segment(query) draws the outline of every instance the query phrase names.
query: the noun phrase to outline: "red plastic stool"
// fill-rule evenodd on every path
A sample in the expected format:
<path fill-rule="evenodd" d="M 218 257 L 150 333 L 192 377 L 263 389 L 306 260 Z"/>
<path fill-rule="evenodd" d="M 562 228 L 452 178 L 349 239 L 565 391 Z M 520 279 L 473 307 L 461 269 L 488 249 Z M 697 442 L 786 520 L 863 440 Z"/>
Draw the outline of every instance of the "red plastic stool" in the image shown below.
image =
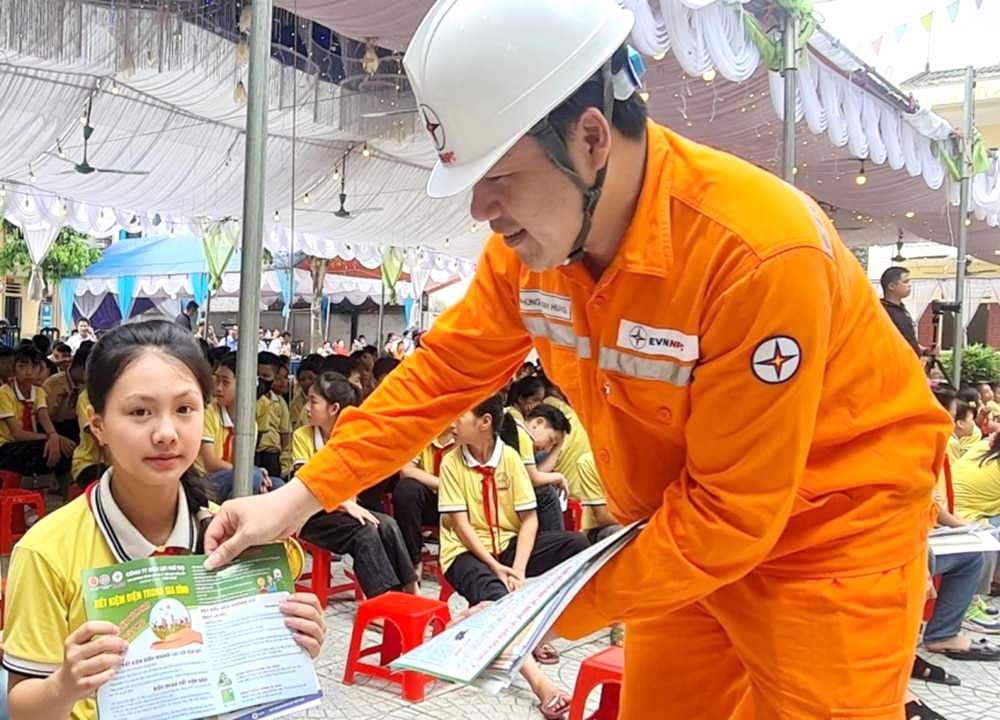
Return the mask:
<path fill-rule="evenodd" d="M 21 490 L 22 476 L 21 474 L 9 471 L 0 470 L 0 484 L 3 490 Z"/>
<path fill-rule="evenodd" d="M 44 497 L 41 492 L 20 490 L 1 490 L 0 495 L 0 554 L 6 555 L 10 553 L 14 543 L 22 537 L 27 530 L 24 514 L 25 508 L 34 506 L 39 519 L 45 515 L 45 508 Z"/>
<path fill-rule="evenodd" d="M 295 584 L 296 591 L 313 593 L 317 597 L 322 607 L 326 606 L 331 596 L 347 592 L 353 592 L 355 601 L 364 600 L 364 595 L 355 574 L 345 568 L 344 573 L 350 582 L 334 585 L 332 579 L 331 564 L 333 560 L 333 554 L 329 551 L 302 539 L 296 538 L 304 550 L 312 559 L 311 571 L 303 572 Z"/>
<path fill-rule="evenodd" d="M 624 660 L 624 653 L 621 647 L 614 646 L 597 653 L 584 660 L 578 673 L 568 720 L 584 720 L 585 708 L 589 694 L 594 688 L 601 686 L 601 696 L 597 711 L 589 716 L 588 720 L 616 720 L 618 716 L 620 693 Z"/>
<path fill-rule="evenodd" d="M 359 673 L 401 684 L 403 698 L 410 702 L 419 702 L 424 699 L 425 687 L 433 678 L 411 671 L 392 671 L 386 666 L 398 657 L 422 644 L 427 627 L 431 626 L 433 635 L 440 633 L 450 621 L 450 614 L 446 603 L 420 596 L 396 592 L 389 592 L 361 603 L 356 614 L 348 660 L 343 681 L 345 685 L 353 684 L 355 674 Z M 365 649 L 361 648 L 364 631 L 371 623 L 378 620 L 385 620 L 381 643 Z M 361 662 L 363 658 L 380 652 L 380 665 Z"/>
<path fill-rule="evenodd" d="M 564 513 L 564 523 L 566 531 L 575 532 L 581 532 L 582 524 L 583 507 L 580 501 L 571 499 L 568 502 L 566 511 Z"/>

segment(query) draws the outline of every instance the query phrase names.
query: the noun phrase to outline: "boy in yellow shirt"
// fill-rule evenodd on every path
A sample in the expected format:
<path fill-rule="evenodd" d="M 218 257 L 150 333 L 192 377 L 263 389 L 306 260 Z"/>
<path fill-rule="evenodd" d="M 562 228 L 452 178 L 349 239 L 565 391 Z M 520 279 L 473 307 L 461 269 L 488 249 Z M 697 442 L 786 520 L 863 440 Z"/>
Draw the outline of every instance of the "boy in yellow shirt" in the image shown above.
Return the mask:
<path fill-rule="evenodd" d="M 495 601 L 522 586 L 527 578 L 542 574 L 587 547 L 588 543 L 581 534 L 562 532 L 539 532 L 534 491 L 518 452 L 499 440 L 498 433 L 504 417 L 502 399 L 495 395 L 459 418 L 455 424 L 457 448 L 443 459 L 440 470 L 439 509 L 451 522 L 442 526 L 440 560 L 447 582 L 472 605 L 485 601 Z M 533 658 L 527 658 L 521 672 L 540 701 L 543 715 L 548 718 L 562 717 L 568 711 L 569 697 L 557 689 L 542 672 Z"/>
<path fill-rule="evenodd" d="M 84 387 L 87 361 L 94 343 L 84 342 L 72 358 L 68 368 L 48 378 L 41 386 L 45 390 L 50 418 L 59 434 L 76 442 L 80 441 L 80 429 L 77 416 L 77 402 Z"/>
<path fill-rule="evenodd" d="M 289 412 L 294 432 L 298 428 L 309 424 L 305 412 L 309 391 L 317 375 L 319 366 L 307 360 L 301 363 L 296 373 L 297 386 L 293 394 L 292 400 L 289 406 Z"/>
<path fill-rule="evenodd" d="M 267 471 L 271 478 L 282 478 L 281 453 L 290 447 L 292 427 L 287 403 L 272 390 L 272 386 L 281 366 L 280 358 L 273 353 L 266 351 L 258 353 L 258 380 L 257 421 L 261 435 L 258 444 L 256 464 Z"/>
<path fill-rule="evenodd" d="M 14 356 L 14 377 L 11 383 L 0 388 L 0 469 L 26 475 L 37 475 L 54 472 L 61 483 L 67 486 L 70 469 L 70 458 L 75 448 L 75 442 L 57 434 L 49 415 L 45 391 L 32 383 L 45 359 L 32 345 L 18 348 Z"/>

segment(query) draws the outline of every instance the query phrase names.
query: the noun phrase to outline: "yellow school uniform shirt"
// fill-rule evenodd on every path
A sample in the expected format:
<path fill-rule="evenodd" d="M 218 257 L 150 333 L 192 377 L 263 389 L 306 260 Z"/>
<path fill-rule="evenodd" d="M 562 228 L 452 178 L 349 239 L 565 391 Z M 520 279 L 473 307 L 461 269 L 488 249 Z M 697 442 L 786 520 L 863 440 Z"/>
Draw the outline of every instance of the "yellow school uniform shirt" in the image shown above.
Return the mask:
<path fill-rule="evenodd" d="M 0 446 L 15 441 L 6 422 L 2 421 L 12 417 L 19 428 L 25 429 L 23 420 L 25 406 L 30 407 L 33 427 L 33 432 L 44 434 L 44 430 L 40 429 L 37 417 L 38 411 L 43 408 L 47 408 L 47 397 L 43 388 L 33 385 L 28 396 L 22 395 L 15 382 L 0 388 Z"/>
<path fill-rule="evenodd" d="M 291 447 L 292 451 L 292 466 L 296 469 L 307 462 L 315 453 L 321 447 L 326 443 L 320 428 L 307 425 L 298 428 L 292 435 Z"/>
<path fill-rule="evenodd" d="M 292 400 L 289 406 L 289 413 L 294 430 L 299 428 L 308 423 L 305 420 L 305 413 L 306 397 L 301 391 L 301 387 L 294 392 Z"/>
<path fill-rule="evenodd" d="M 991 419 L 996 419 L 1000 414 L 1000 404 L 994 400 L 985 403 L 987 410 Z"/>
<path fill-rule="evenodd" d="M 235 425 L 227 410 L 213 401 L 205 408 L 205 427 L 203 435 L 203 442 L 213 442 L 217 458 L 233 464 L 233 454 L 235 450 Z M 259 426 L 255 421 L 255 435 L 259 430 Z"/>
<path fill-rule="evenodd" d="M 443 457 L 440 469 L 440 483 L 438 493 L 439 512 L 443 513 L 466 512 L 472 527 L 488 552 L 493 552 L 495 537 L 497 550 L 502 553 L 519 532 L 521 525 L 518 513 L 536 509 L 535 495 L 524 465 L 517 452 L 497 439 L 493 453 L 485 465 L 493 470 L 497 493 L 497 511 L 492 534 L 487 520 L 483 489 L 483 475 L 475 469 L 480 465 L 463 446 Z M 456 557 L 467 551 L 456 532 L 443 522 L 441 532 L 440 559 L 442 570 L 447 570 Z"/>
<path fill-rule="evenodd" d="M 64 640 L 86 620 L 82 597 L 82 570 L 104 567 L 152 555 L 157 549 L 134 528 L 114 502 L 110 489 L 110 472 L 105 474 L 93 491 L 92 510 L 87 496 L 81 496 L 54 513 L 39 520 L 16 545 L 13 551 L 7 585 L 3 665 L 8 671 L 31 677 L 44 678 L 56 671 L 64 661 Z M 196 550 L 197 528 L 184 494 L 179 492 L 177 520 L 166 545 Z M 70 714 L 70 720 L 94 720 L 97 716 L 94 700 L 90 698 L 77 703 Z"/>
<path fill-rule="evenodd" d="M 589 439 L 576 413 L 568 403 L 556 397 L 547 397 L 544 402 L 562 411 L 569 421 L 571 432 L 565 436 L 554 470 L 566 476 L 572 495 L 581 484 L 581 471 L 578 467 L 578 463 L 583 455 L 591 452 Z"/>
<path fill-rule="evenodd" d="M 949 462 L 953 464 L 963 455 L 968 448 L 962 446 L 960 439 L 953 435 L 948 438 L 946 448 L 946 452 Z"/>
<path fill-rule="evenodd" d="M 261 397 L 257 402 L 257 422 L 262 434 L 258 446 L 260 450 L 281 451 L 281 434 L 291 434 L 292 431 L 288 405 L 281 397 L 271 392 Z"/>
<path fill-rule="evenodd" d="M 993 459 L 980 464 L 983 456 L 989 449 L 989 439 L 987 438 L 969 448 L 967 452 L 956 462 L 952 465 L 952 478 L 955 506 L 955 513 L 969 521 L 976 522 L 1000 516 L 1000 461 Z"/>
<path fill-rule="evenodd" d="M 57 412 L 58 406 L 52 401 L 62 393 L 72 393 L 75 387 L 68 373 L 60 372 L 48 378 L 41 386 L 46 393 L 47 403 L 52 406 L 47 408 L 53 422 L 63 422 L 71 420 L 76 417 L 76 410 L 75 406 L 67 408 L 67 412 L 64 415 Z"/>
<path fill-rule="evenodd" d="M 444 458 L 455 446 L 454 440 L 447 445 L 443 445 L 436 439 L 428 446 L 413 460 L 413 464 L 418 468 L 431 475 L 438 476 L 440 469 L 436 460 L 440 454 L 442 464 Z"/>
<path fill-rule="evenodd" d="M 516 422 L 518 441 L 518 447 L 514 449 L 518 452 L 522 460 L 525 465 L 535 465 L 534 448 L 534 439 L 528 431 L 526 427 L 524 417 L 520 410 L 515 407 L 508 407 L 505 412 Z"/>
<path fill-rule="evenodd" d="M 966 451 L 983 440 L 983 434 L 981 430 L 978 426 L 975 426 L 971 434 L 965 437 L 959 439 L 960 446 Z"/>
<path fill-rule="evenodd" d="M 78 478 L 80 473 L 88 467 L 101 465 L 101 452 L 100 445 L 89 429 L 90 423 L 87 409 L 89 405 L 89 396 L 85 388 L 78 397 L 76 408 L 76 415 L 80 430 L 80 441 L 74 450 L 71 465 L 71 474 L 74 479 Z"/>
<path fill-rule="evenodd" d="M 592 452 L 582 454 L 578 462 L 578 471 L 580 482 L 578 489 L 579 493 L 577 498 L 583 507 L 583 514 L 581 520 L 581 528 L 583 532 L 599 527 L 594 516 L 593 507 L 597 506 L 606 505 L 606 501 L 604 489 L 597 471 Z"/>

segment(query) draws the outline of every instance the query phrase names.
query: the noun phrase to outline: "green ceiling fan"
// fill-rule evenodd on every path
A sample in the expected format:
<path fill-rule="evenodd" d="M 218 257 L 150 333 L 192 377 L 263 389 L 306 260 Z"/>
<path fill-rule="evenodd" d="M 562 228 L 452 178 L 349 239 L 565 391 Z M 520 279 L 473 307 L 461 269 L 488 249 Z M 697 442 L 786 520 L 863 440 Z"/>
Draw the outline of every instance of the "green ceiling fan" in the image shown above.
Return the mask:
<path fill-rule="evenodd" d="M 95 129 L 90 124 L 92 105 L 92 97 L 87 101 L 87 109 L 84 117 L 83 136 L 83 158 L 81 162 L 75 163 L 61 154 L 57 156 L 59 159 L 73 164 L 74 169 L 62 174 L 69 174 L 73 172 L 85 175 L 91 174 L 95 172 L 101 173 L 139 176 L 148 175 L 150 171 L 139 171 L 99 168 L 90 165 L 87 158 L 88 152 L 88 143 Z"/>

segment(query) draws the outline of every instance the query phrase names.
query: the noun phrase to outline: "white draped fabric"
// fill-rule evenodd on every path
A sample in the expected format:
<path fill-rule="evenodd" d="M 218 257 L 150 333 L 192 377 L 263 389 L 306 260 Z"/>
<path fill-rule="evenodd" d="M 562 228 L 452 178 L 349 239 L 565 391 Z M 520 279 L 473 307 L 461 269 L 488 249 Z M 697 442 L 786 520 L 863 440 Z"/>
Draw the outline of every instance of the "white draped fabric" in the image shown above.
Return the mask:
<path fill-rule="evenodd" d="M 919 322 L 927 308 L 935 298 L 942 297 L 942 281 L 937 279 L 915 279 L 910 281 L 911 295 L 903 302 L 915 322 Z"/>
<path fill-rule="evenodd" d="M 0 47 L 6 68 L 0 76 L 0 130 L 9 141 L 0 148 L 0 172 L 11 195 L 15 189 L 36 199 L 36 211 L 10 201 L 3 213 L 12 221 L 31 222 L 26 216 L 104 237 L 122 230 L 198 234 L 202 218 L 238 217 L 242 210 L 245 111 L 233 103 L 233 88 L 244 71 L 234 60 L 235 42 L 194 24 L 177 22 L 164 37 L 163 12 L 66 0 L 0 0 Z M 362 246 L 377 258 L 378 246 L 425 250 L 429 269 L 469 275 L 489 229 L 471 221 L 468 194 L 443 201 L 429 200 L 424 190 L 435 152 L 424 134 L 362 138 L 346 130 L 357 118 L 341 117 L 343 92 L 304 57 L 299 70 L 271 60 L 265 208 L 267 246 L 275 256 L 303 252 L 333 259 Z M 849 207 L 942 243 L 951 238 L 958 191 L 935 152 L 935 142 L 952 137 L 946 122 L 926 110 L 915 111 L 878 89 L 858 60 L 820 30 L 810 40 L 794 110 L 803 120 L 797 185 L 837 207 Z M 743 0 L 619 0 L 637 15 L 631 42 L 650 57 L 671 51 L 662 61 L 650 60 L 646 81 L 652 117 L 696 139 L 726 149 L 772 171 L 780 160 L 782 79 L 766 71 L 743 23 Z M 278 0 L 278 4 L 354 38 L 376 38 L 382 46 L 402 49 L 433 0 Z M 985 258 L 995 247 L 1000 216 L 1000 169 L 994 156 L 990 171 L 975 177 L 969 205 L 977 221 L 970 230 L 970 248 Z M 89 160 L 94 167 L 149 172 L 145 175 L 81 174 L 72 171 L 83 153 L 80 117 L 92 100 Z M 346 152 L 346 218 L 337 216 L 342 181 L 333 172 Z M 128 72 L 122 72 L 122 40 L 143 51 Z M 865 158 L 869 183 L 861 190 L 851 180 Z M 700 76 L 714 68 L 720 78 L 706 83 Z M 359 150 L 364 142 L 372 152 L 366 159 Z"/>
<path fill-rule="evenodd" d="M 136 275 L 134 287 L 135 297 L 150 298 L 162 313 L 172 318 L 180 312 L 180 298 L 193 297 L 193 289 L 188 275 Z M 381 296 L 382 285 L 380 279 L 359 278 L 328 274 L 325 279 L 322 294 L 333 302 L 347 301 L 355 305 L 360 305 L 369 300 L 378 301 Z M 107 294 L 117 295 L 118 287 L 117 278 L 80 278 L 75 289 L 77 307 L 84 316 L 90 317 Z M 313 297 L 313 287 L 310 272 L 295 268 L 293 302 L 308 301 Z M 271 301 L 281 297 L 281 287 L 277 271 L 269 270 L 262 277 L 261 297 Z M 216 295 L 226 297 L 238 297 L 241 285 L 239 272 L 223 274 L 221 288 Z M 399 302 L 415 297 L 412 282 L 401 281 L 395 286 Z M 429 276 L 431 271 L 426 269 L 422 271 Z"/>
<path fill-rule="evenodd" d="M 104 291 L 93 294 L 80 295 L 78 288 L 75 299 L 75 305 L 81 316 L 88 319 L 94 315 L 108 293 L 108 291 Z"/>

